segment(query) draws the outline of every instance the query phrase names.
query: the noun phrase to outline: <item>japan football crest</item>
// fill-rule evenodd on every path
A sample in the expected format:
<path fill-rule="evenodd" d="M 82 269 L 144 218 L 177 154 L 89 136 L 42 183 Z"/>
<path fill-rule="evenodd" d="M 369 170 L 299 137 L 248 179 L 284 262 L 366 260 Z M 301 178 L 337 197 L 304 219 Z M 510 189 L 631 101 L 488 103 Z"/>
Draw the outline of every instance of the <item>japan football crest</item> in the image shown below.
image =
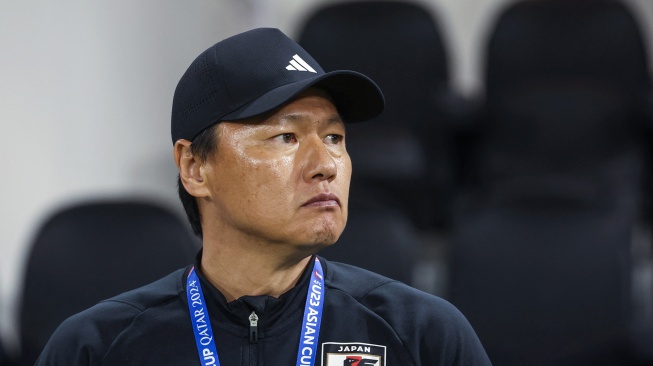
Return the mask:
<path fill-rule="evenodd" d="M 322 344 L 322 366 L 385 366 L 386 347 L 384 346 L 362 343 L 348 343 L 326 342 Z"/>

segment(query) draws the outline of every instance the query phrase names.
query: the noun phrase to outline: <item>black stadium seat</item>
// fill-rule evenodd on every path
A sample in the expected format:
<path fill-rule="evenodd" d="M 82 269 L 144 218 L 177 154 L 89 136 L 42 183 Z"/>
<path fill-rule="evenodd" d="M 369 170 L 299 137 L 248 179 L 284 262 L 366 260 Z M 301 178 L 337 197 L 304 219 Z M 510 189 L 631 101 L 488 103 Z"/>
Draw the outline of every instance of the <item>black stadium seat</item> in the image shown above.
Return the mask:
<path fill-rule="evenodd" d="M 144 202 L 118 201 L 100 201 L 80 204 L 57 211 L 42 225 L 32 245 L 28 260 L 20 310 L 20 329 L 23 355 L 22 365 L 33 365 L 54 330 L 64 319 L 102 300 L 149 283 L 177 269 L 192 263 L 199 246 L 187 225 L 171 212 L 157 205 Z"/>
<path fill-rule="evenodd" d="M 619 2 L 608 0 L 529 0 L 509 4 L 501 13 L 490 35 L 485 56 L 485 106 L 477 141 L 466 165 L 465 193 L 456 205 L 452 246 L 452 301 L 470 318 L 494 363 L 504 365 L 591 365 L 620 364 L 626 356 L 630 315 L 631 233 L 639 215 L 643 174 L 646 164 L 642 103 L 650 87 L 646 55 L 640 30 L 628 8 Z"/>

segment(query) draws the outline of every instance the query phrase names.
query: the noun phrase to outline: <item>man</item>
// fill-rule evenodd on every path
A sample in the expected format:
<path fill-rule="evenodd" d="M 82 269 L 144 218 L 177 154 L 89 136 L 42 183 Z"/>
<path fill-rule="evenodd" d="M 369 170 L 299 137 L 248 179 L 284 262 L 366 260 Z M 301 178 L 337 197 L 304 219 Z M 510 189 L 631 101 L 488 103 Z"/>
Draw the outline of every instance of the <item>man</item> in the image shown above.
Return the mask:
<path fill-rule="evenodd" d="M 490 364 L 481 344 L 465 318 L 449 303 L 397 282 L 351 266 L 328 262 L 314 254 L 337 240 L 346 225 L 351 163 L 345 147 L 345 123 L 362 121 L 378 115 L 383 109 L 383 96 L 375 83 L 360 73 L 349 71 L 324 72 L 310 55 L 277 29 L 256 29 L 224 40 L 200 54 L 180 80 L 173 102 L 172 135 L 181 198 L 195 232 L 202 237 L 203 247 L 195 265 L 178 271 L 150 285 L 103 302 L 65 321 L 51 339 L 36 365 L 338 365 L 485 365 Z"/>

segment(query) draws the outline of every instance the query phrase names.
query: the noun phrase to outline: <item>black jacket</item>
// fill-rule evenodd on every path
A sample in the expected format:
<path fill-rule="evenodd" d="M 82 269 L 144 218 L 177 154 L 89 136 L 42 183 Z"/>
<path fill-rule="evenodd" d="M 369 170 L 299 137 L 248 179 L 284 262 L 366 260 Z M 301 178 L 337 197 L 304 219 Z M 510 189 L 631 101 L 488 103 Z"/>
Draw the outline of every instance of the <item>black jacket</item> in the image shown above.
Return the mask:
<path fill-rule="evenodd" d="M 483 348 L 469 323 L 457 309 L 442 299 L 419 291 L 401 283 L 349 265 L 328 262 L 320 258 L 324 269 L 326 290 L 323 316 L 315 364 L 327 366 L 361 365 L 368 364 L 378 366 L 486 365 L 490 364 Z M 185 281 L 190 267 L 175 272 L 149 285 L 102 302 L 66 320 L 53 335 L 36 365 L 78 366 L 87 365 L 159 365 L 200 365 L 186 298 Z M 246 365 L 295 366 L 310 270 L 306 270 L 295 287 L 277 299 L 269 296 L 243 297 L 230 303 L 199 273 L 218 351 L 220 364 L 224 366 Z M 249 317 L 253 310 L 258 316 L 257 339 L 251 339 Z"/>

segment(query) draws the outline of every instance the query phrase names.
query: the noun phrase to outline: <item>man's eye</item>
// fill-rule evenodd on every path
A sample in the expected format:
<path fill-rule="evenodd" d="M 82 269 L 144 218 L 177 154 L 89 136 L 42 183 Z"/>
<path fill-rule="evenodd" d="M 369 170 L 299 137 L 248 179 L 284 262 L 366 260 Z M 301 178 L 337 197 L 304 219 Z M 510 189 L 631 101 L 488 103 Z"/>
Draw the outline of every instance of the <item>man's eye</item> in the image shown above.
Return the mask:
<path fill-rule="evenodd" d="M 281 140 L 282 142 L 287 143 L 297 142 L 295 135 L 292 133 L 285 133 L 277 136 L 276 137 L 276 138 Z"/>
<path fill-rule="evenodd" d="M 326 140 L 328 143 L 333 144 L 339 144 L 343 141 L 344 137 L 344 136 L 336 134 L 329 134 L 331 135 L 327 135 Z"/>

